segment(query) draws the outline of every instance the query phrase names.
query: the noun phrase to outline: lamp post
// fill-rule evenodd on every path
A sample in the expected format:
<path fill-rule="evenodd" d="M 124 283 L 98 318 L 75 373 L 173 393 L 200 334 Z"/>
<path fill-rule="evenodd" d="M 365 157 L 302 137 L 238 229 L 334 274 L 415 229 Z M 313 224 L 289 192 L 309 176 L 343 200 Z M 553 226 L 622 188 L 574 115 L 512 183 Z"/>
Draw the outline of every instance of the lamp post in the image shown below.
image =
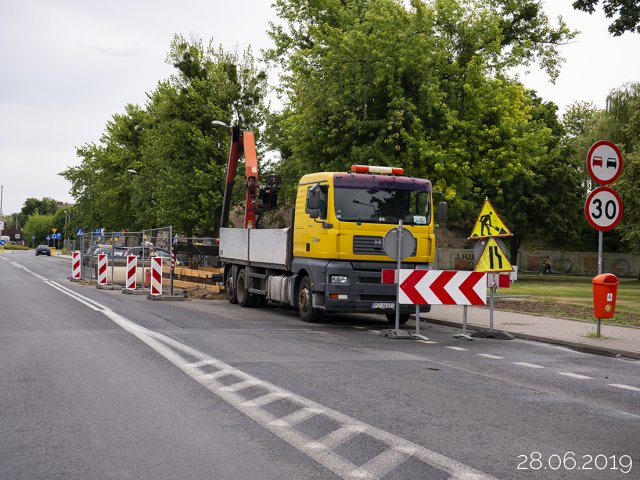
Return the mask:
<path fill-rule="evenodd" d="M 64 212 L 65 216 L 64 233 L 64 237 L 63 248 L 69 249 L 69 241 L 68 237 L 67 226 L 69 222 L 69 212 L 65 210 Z"/>

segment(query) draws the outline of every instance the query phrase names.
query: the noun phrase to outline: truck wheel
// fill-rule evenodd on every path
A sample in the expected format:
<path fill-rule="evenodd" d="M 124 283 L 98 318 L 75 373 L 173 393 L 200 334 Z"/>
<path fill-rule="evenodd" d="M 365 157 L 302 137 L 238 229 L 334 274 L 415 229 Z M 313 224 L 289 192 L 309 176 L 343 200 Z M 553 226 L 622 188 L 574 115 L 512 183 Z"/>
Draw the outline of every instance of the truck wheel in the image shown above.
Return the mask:
<path fill-rule="evenodd" d="M 241 268 L 237 273 L 236 286 L 236 293 L 237 301 L 242 307 L 249 308 L 255 306 L 256 300 L 256 295 L 248 291 L 248 284 L 246 270 Z"/>
<path fill-rule="evenodd" d="M 231 273 L 230 270 L 225 280 L 225 288 L 226 296 L 230 304 L 237 304 L 238 302 L 236 288 L 234 284 L 234 278 Z"/>
<path fill-rule="evenodd" d="M 410 318 L 411 314 L 400 314 L 399 319 L 399 324 L 402 325 L 406 324 L 407 322 Z M 385 314 L 387 319 L 390 324 L 395 325 L 395 313 L 388 313 L 390 314 Z"/>
<path fill-rule="evenodd" d="M 306 322 L 315 322 L 319 321 L 323 313 L 321 309 L 312 308 L 312 300 L 311 283 L 310 278 L 306 276 L 302 278 L 298 292 L 298 304 L 299 314 L 302 320 Z"/>

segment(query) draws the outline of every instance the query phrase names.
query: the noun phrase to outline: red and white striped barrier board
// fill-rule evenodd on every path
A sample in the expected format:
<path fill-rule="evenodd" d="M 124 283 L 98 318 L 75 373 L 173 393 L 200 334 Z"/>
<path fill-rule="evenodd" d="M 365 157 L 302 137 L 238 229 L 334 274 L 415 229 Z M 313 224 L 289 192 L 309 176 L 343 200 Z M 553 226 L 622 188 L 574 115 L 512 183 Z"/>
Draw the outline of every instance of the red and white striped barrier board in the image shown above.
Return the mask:
<path fill-rule="evenodd" d="M 487 281 L 486 272 L 425 270 L 418 270 L 400 269 L 399 274 L 399 304 L 460 305 L 486 305 Z M 392 270 L 383 270 L 382 279 L 384 283 L 394 283 L 394 275 L 387 272 L 396 272 Z"/>
<path fill-rule="evenodd" d="M 162 295 L 162 257 L 151 257 L 151 283 L 150 294 L 156 296 Z"/>
<path fill-rule="evenodd" d="M 98 285 L 107 285 L 107 254 L 102 253 L 98 255 Z"/>
<path fill-rule="evenodd" d="M 81 256 L 80 251 L 74 251 L 72 254 L 72 279 L 75 280 L 80 280 L 81 278 Z"/>
<path fill-rule="evenodd" d="M 137 281 L 137 263 L 138 257 L 134 255 L 128 255 L 127 258 L 126 279 L 125 286 L 126 289 L 132 290 L 136 289 Z"/>

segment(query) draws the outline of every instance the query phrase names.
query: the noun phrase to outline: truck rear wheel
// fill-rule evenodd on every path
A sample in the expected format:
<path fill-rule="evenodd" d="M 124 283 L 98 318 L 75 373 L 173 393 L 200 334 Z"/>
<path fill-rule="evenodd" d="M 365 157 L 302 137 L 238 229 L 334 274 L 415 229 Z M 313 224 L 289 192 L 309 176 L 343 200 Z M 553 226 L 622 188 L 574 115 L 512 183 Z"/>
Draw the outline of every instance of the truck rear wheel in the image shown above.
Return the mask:
<path fill-rule="evenodd" d="M 301 319 L 305 322 L 315 322 L 319 321 L 322 315 L 322 310 L 312 307 L 312 298 L 311 283 L 310 278 L 306 276 L 302 278 L 298 292 L 298 308 Z"/>
<path fill-rule="evenodd" d="M 400 314 L 399 319 L 399 324 L 402 325 L 406 324 L 407 322 L 410 318 L 411 314 Z M 387 319 L 389 323 L 395 325 L 395 313 L 388 313 L 390 314 L 385 314 Z"/>
<path fill-rule="evenodd" d="M 234 277 L 232 275 L 232 271 L 230 270 L 225 280 L 225 288 L 226 296 L 230 304 L 237 304 L 238 302 Z"/>
<path fill-rule="evenodd" d="M 237 274 L 237 278 L 235 283 L 236 287 L 236 292 L 237 302 L 243 307 L 247 308 L 254 307 L 256 302 L 256 295 L 248 291 L 248 287 L 249 289 L 247 274 L 245 269 L 240 269 Z"/>

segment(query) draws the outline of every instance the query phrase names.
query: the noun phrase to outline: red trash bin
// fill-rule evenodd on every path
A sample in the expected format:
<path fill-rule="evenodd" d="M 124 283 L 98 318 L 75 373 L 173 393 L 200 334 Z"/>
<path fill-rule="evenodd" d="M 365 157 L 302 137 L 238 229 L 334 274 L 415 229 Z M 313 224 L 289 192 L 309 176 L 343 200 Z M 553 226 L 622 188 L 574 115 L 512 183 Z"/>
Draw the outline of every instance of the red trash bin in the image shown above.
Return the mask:
<path fill-rule="evenodd" d="M 619 282 L 616 276 L 609 273 L 598 275 L 592 279 L 594 310 L 594 318 L 604 319 L 613 318 L 615 311 L 617 289 Z"/>

